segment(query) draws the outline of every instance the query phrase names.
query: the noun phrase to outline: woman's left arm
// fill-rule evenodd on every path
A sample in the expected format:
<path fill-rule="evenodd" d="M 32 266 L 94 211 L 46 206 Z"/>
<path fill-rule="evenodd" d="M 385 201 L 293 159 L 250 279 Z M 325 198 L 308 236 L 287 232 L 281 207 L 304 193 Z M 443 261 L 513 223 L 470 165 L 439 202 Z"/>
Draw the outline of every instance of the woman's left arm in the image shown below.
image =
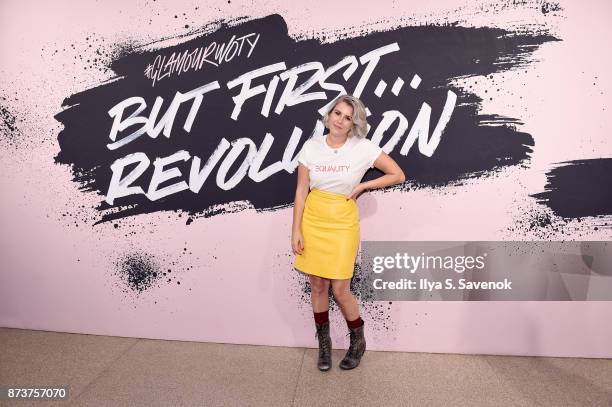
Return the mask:
<path fill-rule="evenodd" d="M 356 199 L 360 194 L 366 190 L 371 189 L 383 188 L 388 186 L 397 184 L 405 181 L 405 175 L 403 171 L 395 161 L 387 154 L 383 150 L 374 163 L 374 166 L 386 174 L 376 179 L 361 183 L 356 186 L 348 197 L 348 199 Z"/>

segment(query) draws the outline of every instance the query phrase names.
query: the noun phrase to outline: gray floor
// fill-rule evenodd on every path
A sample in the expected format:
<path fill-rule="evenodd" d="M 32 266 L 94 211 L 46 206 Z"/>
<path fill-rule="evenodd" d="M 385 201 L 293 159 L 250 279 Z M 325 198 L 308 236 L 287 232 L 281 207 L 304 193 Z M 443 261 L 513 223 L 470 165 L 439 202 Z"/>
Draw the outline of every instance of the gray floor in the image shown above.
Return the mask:
<path fill-rule="evenodd" d="M 352 371 L 342 371 L 336 366 L 344 351 L 334 351 L 334 366 L 330 372 L 320 373 L 315 366 L 317 353 L 315 349 L 250 346 L 110 337 L 0 328 L 0 386 L 51 385 L 69 384 L 71 395 L 68 402 L 22 401 L 17 402 L 0 401 L 0 405 L 48 405 L 102 406 L 111 405 L 176 406 L 181 405 L 222 406 L 319 406 L 429 406 L 612 406 L 612 359 L 547 358 L 379 352 L 367 352 L 360 367 Z"/>

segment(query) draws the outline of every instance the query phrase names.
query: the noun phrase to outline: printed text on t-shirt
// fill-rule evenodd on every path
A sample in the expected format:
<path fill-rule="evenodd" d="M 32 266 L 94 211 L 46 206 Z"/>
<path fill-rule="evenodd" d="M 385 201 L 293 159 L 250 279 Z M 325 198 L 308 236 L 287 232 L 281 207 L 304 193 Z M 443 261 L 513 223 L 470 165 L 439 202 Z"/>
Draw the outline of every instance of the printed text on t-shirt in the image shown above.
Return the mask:
<path fill-rule="evenodd" d="M 319 172 L 348 172 L 350 167 L 349 165 L 315 165 L 314 167 L 314 171 Z"/>

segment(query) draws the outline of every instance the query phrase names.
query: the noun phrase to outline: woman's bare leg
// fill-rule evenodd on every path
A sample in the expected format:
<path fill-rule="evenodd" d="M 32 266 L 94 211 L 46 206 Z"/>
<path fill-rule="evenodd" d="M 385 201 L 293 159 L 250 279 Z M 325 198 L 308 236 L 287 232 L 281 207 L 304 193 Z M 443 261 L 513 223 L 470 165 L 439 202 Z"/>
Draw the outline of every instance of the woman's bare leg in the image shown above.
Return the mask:
<path fill-rule="evenodd" d="M 345 280 L 331 280 L 333 294 L 336 301 L 340 307 L 344 317 L 348 321 L 355 321 L 359 316 L 359 309 L 357 301 L 350 291 L 350 279 Z"/>
<path fill-rule="evenodd" d="M 316 276 L 310 275 L 311 295 L 311 300 L 313 311 L 315 313 L 328 311 L 329 306 L 329 298 L 328 293 L 330 282 L 330 280 Z"/>

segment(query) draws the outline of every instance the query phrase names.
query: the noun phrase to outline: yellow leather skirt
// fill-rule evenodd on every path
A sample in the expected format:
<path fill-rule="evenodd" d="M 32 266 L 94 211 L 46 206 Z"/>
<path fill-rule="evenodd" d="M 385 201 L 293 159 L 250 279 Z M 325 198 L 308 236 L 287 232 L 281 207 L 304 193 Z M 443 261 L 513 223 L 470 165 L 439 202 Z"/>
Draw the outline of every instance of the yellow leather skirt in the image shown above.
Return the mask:
<path fill-rule="evenodd" d="M 359 232 L 359 217 L 357 205 L 353 199 L 347 200 L 345 195 L 313 189 L 307 196 L 301 224 L 301 228 L 304 241 L 304 249 L 302 255 L 296 255 L 294 266 L 298 271 L 328 279 L 350 279 L 353 275 L 355 261 L 360 241 Z"/>

